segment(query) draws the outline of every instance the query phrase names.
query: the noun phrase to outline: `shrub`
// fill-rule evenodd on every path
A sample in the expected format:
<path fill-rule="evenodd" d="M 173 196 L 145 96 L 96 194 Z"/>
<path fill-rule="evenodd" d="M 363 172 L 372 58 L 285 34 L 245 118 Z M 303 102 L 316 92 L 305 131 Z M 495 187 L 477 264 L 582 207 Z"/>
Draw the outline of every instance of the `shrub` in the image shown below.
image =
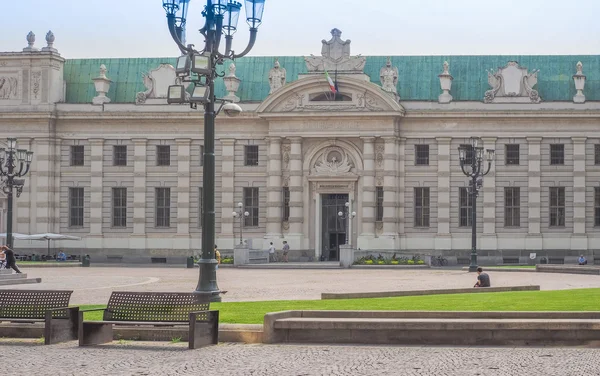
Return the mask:
<path fill-rule="evenodd" d="M 373 265 L 374 261 L 373 263 L 373 260 L 369 259 L 370 260 L 366 260 L 365 263 L 367 265 Z"/>
<path fill-rule="evenodd" d="M 415 263 L 415 261 L 413 260 L 408 260 L 407 263 L 409 265 L 414 265 Z"/>
<path fill-rule="evenodd" d="M 393 265 L 398 265 L 399 263 L 399 261 L 397 260 L 392 260 L 391 263 Z"/>
<path fill-rule="evenodd" d="M 417 263 L 419 265 L 423 265 L 424 263 L 424 261 L 422 260 L 418 260 Z"/>
<path fill-rule="evenodd" d="M 221 260 L 221 264 L 233 264 L 234 262 L 234 258 L 232 257 L 226 257 Z"/>
<path fill-rule="evenodd" d="M 380 265 L 383 265 L 387 263 L 383 260 L 379 260 L 377 263 Z"/>

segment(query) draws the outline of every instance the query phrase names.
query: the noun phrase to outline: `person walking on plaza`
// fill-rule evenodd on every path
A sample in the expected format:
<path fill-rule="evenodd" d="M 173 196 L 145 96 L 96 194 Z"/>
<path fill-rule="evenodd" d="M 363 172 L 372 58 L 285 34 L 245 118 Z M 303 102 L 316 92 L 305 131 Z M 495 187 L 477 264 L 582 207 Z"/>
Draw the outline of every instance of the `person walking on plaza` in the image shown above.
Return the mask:
<path fill-rule="evenodd" d="M 288 241 L 283 241 L 283 262 L 288 262 L 288 255 L 290 248 L 288 243 L 286 242 Z"/>
<path fill-rule="evenodd" d="M 214 246 L 215 256 L 216 261 L 217 259 L 218 264 L 216 268 L 217 269 L 218 269 L 218 265 L 222 264 L 221 263 L 221 255 L 219 250 L 218 249 L 217 245 Z"/>
<path fill-rule="evenodd" d="M 6 268 L 8 269 L 12 268 L 16 273 L 20 274 L 22 273 L 19 269 L 16 264 L 16 259 L 14 255 L 14 251 L 7 246 L 5 245 L 0 248 L 5 256 L 6 260 Z"/>
<path fill-rule="evenodd" d="M 271 262 L 275 262 L 277 261 L 276 258 L 275 248 L 272 242 L 270 242 L 269 253 L 270 260 Z"/>

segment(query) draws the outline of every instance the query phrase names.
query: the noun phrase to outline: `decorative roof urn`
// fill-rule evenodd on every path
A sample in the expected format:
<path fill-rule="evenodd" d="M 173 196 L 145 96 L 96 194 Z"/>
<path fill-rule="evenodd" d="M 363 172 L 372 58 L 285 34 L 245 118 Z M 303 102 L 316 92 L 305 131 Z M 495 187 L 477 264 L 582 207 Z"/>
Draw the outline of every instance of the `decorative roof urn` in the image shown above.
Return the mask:
<path fill-rule="evenodd" d="M 451 102 L 453 98 L 450 93 L 453 79 L 452 75 L 449 72 L 449 65 L 446 60 L 443 64 L 443 71 L 439 76 L 441 88 L 443 92 L 438 98 L 438 102 L 441 103 L 446 104 Z"/>
<path fill-rule="evenodd" d="M 226 89 L 228 93 L 223 99 L 228 100 L 235 103 L 240 102 L 240 98 L 236 94 L 239 88 L 241 81 L 240 79 L 236 77 L 236 68 L 235 64 L 231 63 L 229 67 L 229 72 L 223 79 Z"/>
<path fill-rule="evenodd" d="M 100 74 L 98 77 L 91 79 L 94 83 L 97 94 L 97 96 L 93 98 L 92 103 L 96 105 L 100 105 L 111 102 L 110 98 L 106 96 L 110 88 L 111 80 L 107 78 L 106 74 L 107 70 L 105 65 L 103 63 L 100 67 Z"/>
<path fill-rule="evenodd" d="M 585 86 L 586 76 L 582 73 L 583 68 L 583 64 L 579 61 L 576 66 L 577 68 L 577 73 L 573 77 L 575 85 L 577 92 L 573 99 L 574 103 L 585 103 L 586 98 L 583 92 Z"/>

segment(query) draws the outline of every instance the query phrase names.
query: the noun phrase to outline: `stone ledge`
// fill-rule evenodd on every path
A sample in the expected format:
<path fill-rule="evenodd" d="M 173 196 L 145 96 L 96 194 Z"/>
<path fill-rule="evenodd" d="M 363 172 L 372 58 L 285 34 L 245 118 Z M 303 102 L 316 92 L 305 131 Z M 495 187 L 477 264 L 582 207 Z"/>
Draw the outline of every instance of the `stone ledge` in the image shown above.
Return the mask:
<path fill-rule="evenodd" d="M 477 288 L 447 289 L 420 290 L 408 291 L 367 292 L 355 293 L 321 293 L 321 300 L 336 299 L 349 299 L 372 298 L 394 297 L 409 296 L 435 295 L 450 294 L 484 293 L 499 292 L 524 291 L 540 291 L 540 285 L 532 285 L 530 286 L 515 286 L 499 287 Z"/>
<path fill-rule="evenodd" d="M 600 275 L 600 266 L 583 266 L 575 265 L 571 266 L 559 265 L 536 265 L 536 272 L 551 273 L 578 274 Z"/>
<path fill-rule="evenodd" d="M 421 265 L 382 265 L 375 264 L 371 265 L 352 265 L 351 268 L 356 269 L 429 269 L 430 267 L 431 266 L 425 264 Z"/>

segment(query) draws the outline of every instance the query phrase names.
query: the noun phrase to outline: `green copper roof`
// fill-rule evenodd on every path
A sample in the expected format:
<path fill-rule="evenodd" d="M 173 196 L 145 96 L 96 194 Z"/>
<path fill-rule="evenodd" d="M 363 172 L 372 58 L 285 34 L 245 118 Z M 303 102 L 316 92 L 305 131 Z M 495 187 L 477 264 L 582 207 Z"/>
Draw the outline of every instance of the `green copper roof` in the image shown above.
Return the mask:
<path fill-rule="evenodd" d="M 576 62 L 581 61 L 584 67 L 583 71 L 587 78 L 584 93 L 588 100 L 600 100 L 600 55 L 592 56 L 392 56 L 392 65 L 399 68 L 398 92 L 402 100 L 436 101 L 441 92 L 438 75 L 442 70 L 443 61 L 448 61 L 450 65 L 450 72 L 454 78 L 451 93 L 455 101 L 482 101 L 485 91 L 489 89 L 487 71 L 503 66 L 509 61 L 518 61 L 520 65 L 526 67 L 530 70 L 539 69 L 537 89 L 543 101 L 571 101 L 576 92 L 572 77 L 576 70 Z M 107 76 L 113 81 L 108 96 L 115 103 L 134 103 L 137 92 L 145 90 L 142 79 L 143 74 L 158 67 L 162 63 L 175 64 L 175 58 L 127 58 L 125 59 L 86 59 L 68 60 L 65 64 L 64 75 L 67 85 L 66 99 L 68 103 L 90 103 L 95 95 L 95 89 L 91 79 L 98 76 L 100 64 L 105 64 L 108 71 Z M 237 95 L 245 102 L 260 102 L 269 94 L 268 73 L 273 66 L 274 57 L 246 57 L 236 61 L 236 74 L 242 81 Z M 287 70 L 288 82 L 297 80 L 298 74 L 307 72 L 303 57 L 279 57 L 280 64 Z M 364 72 L 371 77 L 372 82 L 380 85 L 379 70 L 385 65 L 387 57 L 375 57 L 368 57 Z M 226 94 L 223 82 L 219 79 L 216 85 L 217 95 L 221 96 Z M 227 70 L 228 63 L 222 69 Z"/>

